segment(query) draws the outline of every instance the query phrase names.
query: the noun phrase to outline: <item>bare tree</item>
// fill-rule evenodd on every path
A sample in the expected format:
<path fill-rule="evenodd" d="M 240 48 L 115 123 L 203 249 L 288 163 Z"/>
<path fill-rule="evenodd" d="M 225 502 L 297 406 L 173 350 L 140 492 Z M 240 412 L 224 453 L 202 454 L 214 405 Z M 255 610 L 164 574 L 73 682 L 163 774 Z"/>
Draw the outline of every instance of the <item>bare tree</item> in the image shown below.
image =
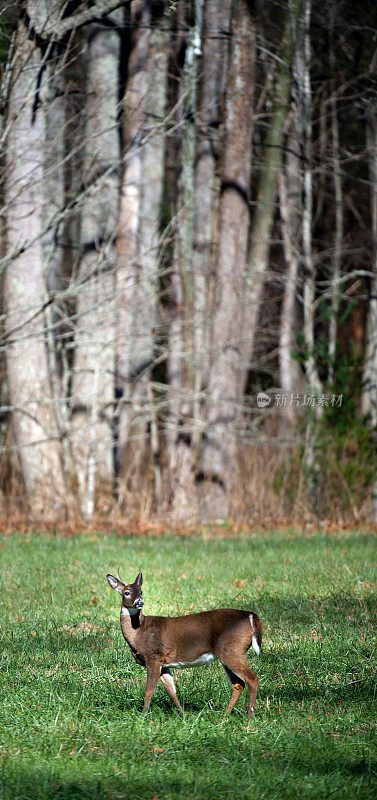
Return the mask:
<path fill-rule="evenodd" d="M 174 318 L 171 322 L 169 364 L 172 385 L 169 394 L 171 416 L 173 423 L 169 438 L 169 463 L 172 497 L 172 513 L 175 521 L 187 520 L 196 516 L 195 476 L 195 455 L 193 447 L 193 429 L 192 422 L 194 413 L 196 381 L 196 328 L 195 309 L 196 289 L 193 262 L 195 192 L 195 165 L 197 130 L 196 116 L 198 108 L 197 85 L 198 69 L 202 52 L 202 24 L 203 0 L 195 0 L 192 6 L 192 20 L 188 30 L 182 79 L 182 92 L 180 100 L 181 126 L 181 137 L 180 148 L 181 162 L 176 221 L 176 236 L 172 282 L 175 304 Z"/>
<path fill-rule="evenodd" d="M 367 132 L 367 149 L 369 160 L 369 167 L 371 194 L 371 211 L 372 231 L 374 247 L 372 276 L 370 284 L 369 310 L 367 328 L 367 345 L 364 378 L 364 382 L 366 389 L 364 393 L 364 406 L 363 411 L 370 414 L 370 422 L 374 437 L 374 446 L 376 446 L 377 426 L 377 104 L 374 102 L 368 105 L 367 114 L 368 119 Z M 373 519 L 377 522 L 377 477 L 375 477 L 373 485 L 372 506 Z"/>
<path fill-rule="evenodd" d="M 197 468 L 204 418 L 204 393 L 209 367 L 212 316 L 218 239 L 217 222 L 219 199 L 219 163 L 223 122 L 222 102 L 229 51 L 226 33 L 230 24 L 230 0 L 207 0 L 204 7 L 202 45 L 202 55 L 199 67 L 197 130 L 194 183 L 194 229 L 192 261 L 194 288 L 194 343 L 195 361 L 192 446 L 195 469 Z"/>
<path fill-rule="evenodd" d="M 296 58 L 294 66 L 295 76 L 295 90 L 297 101 L 297 111 L 296 118 L 299 131 L 299 139 L 302 143 L 303 202 L 302 221 L 303 302 L 303 326 L 305 353 L 305 371 L 308 390 L 314 399 L 314 405 L 309 408 L 306 432 L 305 465 L 307 502 L 311 511 L 318 513 L 320 494 L 320 477 L 318 427 L 318 419 L 320 415 L 320 408 L 315 401 L 322 389 L 316 362 L 315 343 L 316 267 L 312 244 L 313 204 L 312 141 L 312 117 L 311 66 L 311 41 L 310 32 L 311 10 L 311 0 L 304 0 L 297 40 Z"/>
<path fill-rule="evenodd" d="M 80 507 L 84 516 L 90 519 L 94 510 L 96 481 L 112 490 L 113 476 L 113 436 L 112 423 L 114 403 L 115 343 L 115 294 L 114 290 L 115 236 L 118 208 L 119 181 L 118 88 L 118 67 L 120 42 L 118 29 L 119 12 L 113 12 L 113 16 L 106 19 L 112 25 L 92 24 L 88 30 L 87 63 L 87 95 L 85 113 L 85 147 L 83 161 L 83 172 L 86 188 L 81 210 L 81 255 L 77 281 L 77 296 L 75 338 L 75 354 L 73 370 L 71 408 L 72 412 L 71 445 L 77 478 Z"/>
<path fill-rule="evenodd" d="M 122 179 L 118 227 L 117 250 L 116 288 L 118 300 L 117 327 L 117 389 L 122 398 L 122 409 L 120 415 L 119 447 L 123 447 L 129 438 L 130 426 L 133 416 L 132 397 L 135 378 L 133 374 L 139 365 L 135 351 L 137 335 L 136 330 L 137 309 L 136 304 L 139 264 L 138 265 L 140 227 L 142 176 L 142 155 L 147 89 L 147 67 L 150 37 L 150 12 L 149 3 L 142 0 L 137 0 L 132 7 L 132 14 L 127 21 L 131 29 L 130 50 L 127 69 L 128 78 L 123 111 L 123 137 L 126 156 Z"/>
<path fill-rule="evenodd" d="M 306 375 L 310 390 L 318 394 L 321 387 L 314 355 L 315 341 L 314 323 L 315 301 L 315 279 L 316 271 L 312 245 L 313 191 L 312 160 L 312 103 L 310 69 L 311 51 L 310 26 L 311 8 L 311 0 L 305 0 L 301 19 L 296 56 L 295 70 L 296 88 L 298 103 L 298 121 L 300 137 L 302 142 L 303 186 L 302 246 L 303 250 L 304 281 L 303 292 L 304 334 L 306 351 L 305 360 Z"/>
<path fill-rule="evenodd" d="M 124 103 L 124 129 L 125 165 L 122 182 L 118 229 L 116 288 L 118 310 L 117 319 L 117 390 L 120 398 L 118 447 L 120 464 L 119 499 L 122 506 L 127 505 L 135 491 L 141 492 L 143 480 L 148 476 L 151 447 L 154 452 L 155 495 L 161 495 L 158 440 L 151 380 L 158 323 L 157 305 L 159 276 L 158 272 L 160 225 L 163 180 L 167 67 L 167 39 L 164 30 L 165 15 L 152 20 L 149 1 L 133 4 L 131 21 L 132 29 L 131 46 L 128 64 L 128 80 Z M 152 428 L 154 433 L 151 439 L 148 433 Z"/>
<path fill-rule="evenodd" d="M 147 91 L 145 109 L 145 143 L 143 147 L 141 206 L 139 239 L 140 245 L 137 316 L 136 321 L 137 333 L 138 373 L 136 380 L 140 382 L 139 395 L 148 400 L 146 416 L 144 420 L 144 436 L 153 458 L 154 486 L 155 500 L 158 508 L 161 501 L 161 447 L 159 439 L 152 371 L 155 361 L 165 356 L 163 349 L 157 347 L 157 336 L 161 326 L 159 310 L 160 279 L 159 268 L 159 255 L 161 228 L 161 210 L 163 194 L 166 129 L 166 101 L 168 58 L 166 23 L 166 17 L 164 14 L 161 19 L 155 22 L 151 32 L 147 69 Z M 145 436 L 150 430 L 150 436 Z"/>
<path fill-rule="evenodd" d="M 178 394 L 172 401 L 178 422 L 171 444 L 170 468 L 173 499 L 172 503 L 173 515 L 176 520 L 187 521 L 197 517 L 199 511 L 197 503 L 196 476 L 201 469 L 200 460 L 201 437 L 204 426 L 204 395 L 209 366 L 211 327 L 217 246 L 216 224 L 219 199 L 219 184 L 218 165 L 221 141 L 222 119 L 221 102 L 228 59 L 228 44 L 226 35 L 230 22 L 230 0 L 207 0 L 202 11 L 202 2 L 196 4 L 195 23 L 190 32 L 184 87 L 185 99 L 185 118 L 182 153 L 185 168 L 181 183 L 187 187 L 182 194 L 182 245 L 180 259 L 182 280 L 176 275 L 177 305 L 183 307 L 180 315 L 182 333 L 172 343 L 176 352 L 177 375 L 181 381 Z M 193 88 L 194 80 L 199 84 L 197 90 Z M 174 324 L 178 324 L 177 313 Z M 184 354 L 179 355 L 180 347 Z"/>
<path fill-rule="evenodd" d="M 329 372 L 328 377 L 330 384 L 334 379 L 335 363 L 340 293 L 340 284 L 343 237 L 343 196 L 339 150 L 340 146 L 336 90 L 335 84 L 336 64 L 334 49 L 334 15 L 336 8 L 333 4 L 331 10 L 330 33 L 330 45 L 329 58 L 332 77 L 330 83 L 331 141 L 331 152 L 334 188 L 335 210 L 334 243 L 331 274 L 331 296 L 328 351 L 329 363 Z"/>
<path fill-rule="evenodd" d="M 224 144 L 219 211 L 219 239 L 216 289 L 206 410 L 206 427 L 202 451 L 202 466 L 199 478 L 202 497 L 202 513 L 204 518 L 227 517 L 229 494 L 234 481 L 237 459 L 236 436 L 242 393 L 242 337 L 244 318 L 245 275 L 249 226 L 249 192 L 251 173 L 252 114 L 254 98 L 255 44 L 255 27 L 254 20 L 244 0 L 237 0 L 233 7 L 231 35 L 231 54 L 226 87 L 224 133 Z"/>
<path fill-rule="evenodd" d="M 42 237 L 46 207 L 44 159 L 44 150 L 46 142 L 46 97 L 49 91 L 48 72 L 44 71 L 50 52 L 48 48 L 44 55 L 33 39 L 42 32 L 47 18 L 47 11 L 43 1 L 26 4 L 27 15 L 19 21 L 12 83 L 9 98 L 5 198 L 7 210 L 7 267 L 5 275 L 4 292 L 6 312 L 7 362 L 9 399 L 12 409 L 12 431 L 18 451 L 28 504 L 34 513 L 57 518 L 67 512 L 67 489 L 62 466 L 62 448 L 59 440 L 57 420 L 46 345 L 46 298 L 47 292 L 45 250 Z M 49 10 L 49 17 L 59 19 L 60 3 L 55 2 Z"/>
<path fill-rule="evenodd" d="M 285 277 L 284 292 L 280 319 L 279 356 L 280 385 L 283 392 L 289 395 L 300 390 L 302 382 L 302 377 L 298 362 L 294 355 L 294 350 L 298 348 L 295 334 L 299 328 L 297 318 L 297 306 L 298 282 L 301 252 L 302 188 L 302 177 L 296 125 L 290 120 L 290 132 L 287 139 L 285 167 L 281 172 L 279 182 L 281 226 L 285 259 L 287 270 Z M 284 415 L 294 421 L 294 410 L 293 406 L 287 406 Z"/>
<path fill-rule="evenodd" d="M 275 216 L 277 186 L 282 160 L 285 125 L 288 112 L 291 81 L 292 30 L 295 26 L 302 0 L 293 0 L 290 10 L 286 14 L 283 41 L 276 72 L 271 113 L 267 122 L 268 127 L 265 139 L 261 175 L 252 226 L 251 244 L 247 277 L 247 304 L 245 316 L 244 352 L 245 364 L 244 384 L 246 382 L 248 371 L 248 364 L 252 361 L 256 330 L 265 276 L 268 267 L 272 228 Z"/>

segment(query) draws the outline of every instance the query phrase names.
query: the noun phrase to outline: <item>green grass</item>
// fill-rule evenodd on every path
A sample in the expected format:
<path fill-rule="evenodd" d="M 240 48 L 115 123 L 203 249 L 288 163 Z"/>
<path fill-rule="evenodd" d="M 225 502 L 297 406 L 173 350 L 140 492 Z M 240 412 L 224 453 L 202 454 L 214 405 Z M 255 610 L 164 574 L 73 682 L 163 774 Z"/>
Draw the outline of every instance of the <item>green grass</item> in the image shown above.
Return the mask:
<path fill-rule="evenodd" d="M 0 800 L 86 798 L 90 800 L 147 800 L 273 798 L 371 798 L 377 794 L 376 666 L 374 650 L 376 635 L 377 540 L 374 533 L 303 534 L 273 532 L 239 538 L 127 537 L 82 535 L 70 539 L 52 535 L 0 536 L 1 581 L 0 586 Z M 183 721 L 176 713 L 162 685 L 157 687 L 147 719 L 140 714 L 146 674 L 132 659 L 119 630 L 119 596 L 107 586 L 106 572 L 115 572 L 119 562 L 125 579 L 134 580 L 140 562 L 143 570 L 146 613 L 179 614 L 224 605 L 256 610 L 265 624 L 261 658 L 250 654 L 249 661 L 260 677 L 256 716 L 248 722 L 243 696 L 230 719 L 222 716 L 231 688 L 220 664 L 176 673 L 177 690 L 186 713 Z"/>

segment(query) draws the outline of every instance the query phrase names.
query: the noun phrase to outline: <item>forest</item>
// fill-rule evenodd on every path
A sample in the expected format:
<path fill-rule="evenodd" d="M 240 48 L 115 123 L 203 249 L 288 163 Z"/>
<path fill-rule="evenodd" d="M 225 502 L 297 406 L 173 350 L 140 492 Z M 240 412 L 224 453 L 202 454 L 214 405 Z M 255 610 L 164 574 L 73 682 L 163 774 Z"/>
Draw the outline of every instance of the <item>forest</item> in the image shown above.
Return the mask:
<path fill-rule="evenodd" d="M 1 50 L 1 184 L 0 517 L 8 519 L 18 513 L 43 520 L 142 518 L 183 526 L 214 521 L 301 520 L 361 522 L 377 520 L 377 5 L 369 0 L 177 0 L 30 0 L 0 3 Z"/>

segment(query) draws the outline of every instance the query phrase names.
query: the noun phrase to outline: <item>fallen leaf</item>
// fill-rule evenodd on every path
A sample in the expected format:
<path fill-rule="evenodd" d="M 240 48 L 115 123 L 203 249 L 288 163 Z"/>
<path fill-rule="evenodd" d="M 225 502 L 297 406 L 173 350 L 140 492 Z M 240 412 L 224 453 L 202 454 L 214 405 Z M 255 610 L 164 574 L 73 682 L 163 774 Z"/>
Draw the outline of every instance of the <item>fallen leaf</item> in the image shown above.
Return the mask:
<path fill-rule="evenodd" d="M 313 642 L 323 641 L 323 637 L 315 630 L 311 630 L 310 632 L 310 636 Z"/>
<path fill-rule="evenodd" d="M 152 748 L 152 752 L 156 752 L 161 753 L 165 751 L 165 748 L 162 748 L 157 746 L 153 746 Z"/>
<path fill-rule="evenodd" d="M 236 587 L 238 588 L 242 588 L 245 584 L 245 579 L 236 579 L 235 582 Z"/>

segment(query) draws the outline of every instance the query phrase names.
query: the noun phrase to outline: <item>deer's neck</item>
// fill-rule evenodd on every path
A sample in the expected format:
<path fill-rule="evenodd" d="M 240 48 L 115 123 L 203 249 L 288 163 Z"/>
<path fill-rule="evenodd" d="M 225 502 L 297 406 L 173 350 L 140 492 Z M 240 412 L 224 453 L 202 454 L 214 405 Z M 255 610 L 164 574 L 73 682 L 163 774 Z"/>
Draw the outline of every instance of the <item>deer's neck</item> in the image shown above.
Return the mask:
<path fill-rule="evenodd" d="M 125 638 L 132 648 L 136 648 L 136 644 L 139 632 L 144 622 L 144 616 L 141 610 L 138 610 L 133 613 L 124 608 L 122 608 L 120 616 L 120 622 L 122 631 Z"/>

